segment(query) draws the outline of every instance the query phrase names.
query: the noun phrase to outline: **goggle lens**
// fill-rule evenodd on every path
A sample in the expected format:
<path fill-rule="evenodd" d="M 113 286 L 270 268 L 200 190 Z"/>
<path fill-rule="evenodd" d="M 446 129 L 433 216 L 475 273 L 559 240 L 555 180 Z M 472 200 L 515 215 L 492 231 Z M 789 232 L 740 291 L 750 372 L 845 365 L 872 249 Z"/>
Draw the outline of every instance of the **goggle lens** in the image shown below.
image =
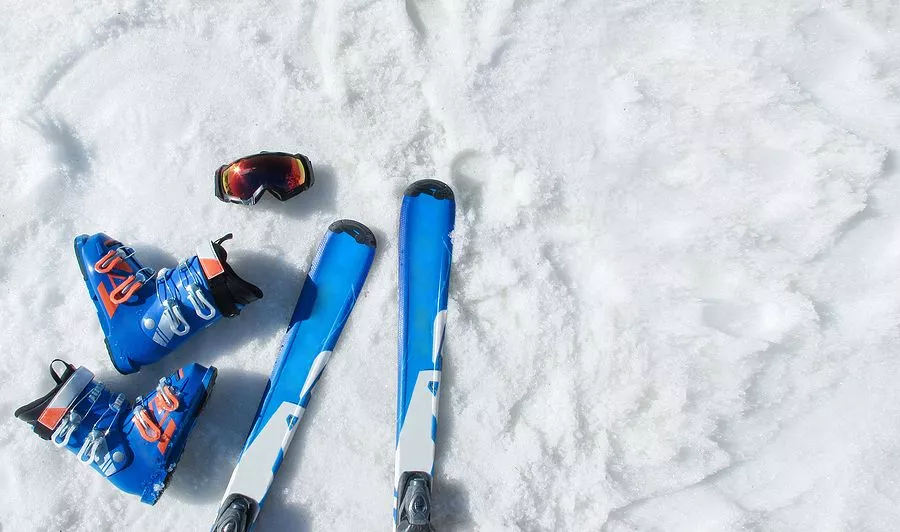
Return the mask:
<path fill-rule="evenodd" d="M 268 190 L 278 199 L 283 201 L 309 188 L 312 184 L 311 170 L 308 159 L 299 154 L 293 155 L 282 153 L 264 153 L 243 158 L 221 168 L 217 174 L 217 195 L 220 199 L 245 203 L 255 203 L 264 191 Z"/>

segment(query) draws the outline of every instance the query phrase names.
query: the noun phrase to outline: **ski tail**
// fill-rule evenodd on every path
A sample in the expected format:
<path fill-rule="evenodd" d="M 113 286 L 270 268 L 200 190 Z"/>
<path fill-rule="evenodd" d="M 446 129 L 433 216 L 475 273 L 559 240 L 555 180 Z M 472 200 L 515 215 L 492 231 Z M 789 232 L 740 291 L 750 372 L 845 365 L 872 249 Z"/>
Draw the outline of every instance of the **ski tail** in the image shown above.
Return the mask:
<path fill-rule="evenodd" d="M 374 257 L 376 244 L 374 234 L 363 224 L 350 220 L 339 220 L 330 226 L 320 245 L 295 307 L 277 359 L 244 447 L 223 498 L 212 532 L 244 532 L 251 529 L 261 510 L 267 493 L 293 437 L 297 425 L 310 401 L 312 392 L 331 356 L 332 351 L 361 291 Z"/>
<path fill-rule="evenodd" d="M 422 472 L 407 472 L 402 474 L 400 482 L 402 489 L 398 495 L 400 501 L 396 526 L 396 532 L 435 532 L 431 522 L 431 478 L 429 474 Z"/>
<path fill-rule="evenodd" d="M 446 317 L 452 249 L 451 234 L 454 228 L 455 202 L 453 193 L 449 186 L 437 180 L 422 180 L 412 184 L 405 191 L 401 207 L 399 249 L 399 314 L 398 393 L 394 510 L 394 522 L 397 530 L 431 530 L 430 525 L 422 529 L 423 514 L 430 520 L 430 493 L 432 483 L 442 364 L 442 348 Z M 423 503 L 428 511 L 421 512 Z"/>
<path fill-rule="evenodd" d="M 252 520 L 258 513 L 258 504 L 250 498 L 240 494 L 233 494 L 228 496 L 222 505 L 216 521 L 212 527 L 213 532 L 245 532 L 249 531 L 253 521 Z"/>

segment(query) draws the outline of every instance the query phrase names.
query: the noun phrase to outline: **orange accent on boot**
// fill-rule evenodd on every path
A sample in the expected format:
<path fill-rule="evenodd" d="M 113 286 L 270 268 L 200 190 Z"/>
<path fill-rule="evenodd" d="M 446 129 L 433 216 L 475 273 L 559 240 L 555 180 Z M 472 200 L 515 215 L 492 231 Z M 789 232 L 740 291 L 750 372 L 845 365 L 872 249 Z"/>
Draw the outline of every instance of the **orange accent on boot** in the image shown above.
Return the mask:
<path fill-rule="evenodd" d="M 167 447 L 171 440 L 171 437 L 174 433 L 177 427 L 175 421 L 170 419 L 165 431 L 158 444 L 157 447 L 160 453 L 164 454 Z"/>
<path fill-rule="evenodd" d="M 160 440 L 161 434 L 161 430 L 148 411 L 142 408 L 139 413 L 133 415 L 139 419 L 134 420 L 134 424 L 138 429 L 142 437 L 149 442 L 155 442 Z"/>
<path fill-rule="evenodd" d="M 218 259 L 210 258 L 199 258 L 202 269 L 208 280 L 214 277 L 223 273 L 224 269 L 222 265 Z"/>
<path fill-rule="evenodd" d="M 118 308 L 118 304 L 111 301 L 110 296 L 104 284 L 102 282 L 97 285 L 97 293 L 104 306 L 105 309 L 109 317 L 111 318 Z"/>
<path fill-rule="evenodd" d="M 67 409 L 60 407 L 55 408 L 46 408 L 41 414 L 38 419 L 39 423 L 50 429 L 55 429 L 59 422 L 64 416 Z"/>
<path fill-rule="evenodd" d="M 143 286 L 143 282 L 136 281 L 134 275 L 131 275 L 121 284 L 116 287 L 110 294 L 110 300 L 117 305 L 125 302 L 134 295 L 135 292 Z"/>

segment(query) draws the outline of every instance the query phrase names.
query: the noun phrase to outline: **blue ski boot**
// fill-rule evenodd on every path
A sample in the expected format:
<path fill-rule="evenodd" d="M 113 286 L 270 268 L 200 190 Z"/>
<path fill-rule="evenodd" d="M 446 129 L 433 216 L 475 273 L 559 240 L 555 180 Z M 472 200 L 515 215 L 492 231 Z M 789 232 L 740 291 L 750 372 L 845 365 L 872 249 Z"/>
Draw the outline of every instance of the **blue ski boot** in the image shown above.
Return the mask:
<path fill-rule="evenodd" d="M 231 234 L 200 247 L 196 255 L 179 263 L 177 267 L 156 272 L 140 264 L 133 249 L 102 233 L 82 235 L 75 238 L 75 253 L 90 295 L 95 305 L 110 356 L 115 368 L 124 374 L 136 372 L 144 365 L 154 363 L 179 346 L 195 333 L 224 317 L 237 316 L 244 306 L 262 297 L 261 289 L 237 276 L 227 262 L 227 254 L 221 243 L 230 238 Z"/>
<path fill-rule="evenodd" d="M 80 462 L 91 467 L 124 492 L 140 496 L 142 502 L 153 505 L 158 500 L 183 451 L 185 443 L 215 381 L 216 369 L 192 364 L 161 380 L 154 391 L 131 402 L 124 395 L 111 392 L 84 367 L 77 368 L 57 358 L 50 365 L 50 372 L 57 385 L 48 394 L 16 410 L 14 416 L 32 425 L 34 433 L 75 454 Z"/>

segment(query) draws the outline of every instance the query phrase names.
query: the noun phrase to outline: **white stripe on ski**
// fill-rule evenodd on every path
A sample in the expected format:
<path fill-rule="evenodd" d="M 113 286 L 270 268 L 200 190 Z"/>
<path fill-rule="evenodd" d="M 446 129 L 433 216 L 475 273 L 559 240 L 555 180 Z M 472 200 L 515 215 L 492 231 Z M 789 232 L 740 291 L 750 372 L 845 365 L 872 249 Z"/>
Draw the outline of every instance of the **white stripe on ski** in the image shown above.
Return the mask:
<path fill-rule="evenodd" d="M 441 372 L 437 370 L 424 370 L 419 373 L 399 434 L 395 456 L 395 476 L 394 511 L 398 509 L 399 503 L 396 490 L 400 489 L 399 483 L 403 472 L 420 471 L 431 474 L 433 470 L 435 443 L 432 437 L 432 425 L 438 417 Z M 447 309 L 438 312 L 434 319 L 433 328 L 432 361 L 435 365 L 441 351 L 447 315 Z M 433 388 L 429 386 L 433 381 L 438 387 L 435 394 L 431 392 Z"/>
<path fill-rule="evenodd" d="M 435 365 L 439 354 L 440 354 L 445 328 L 447 314 L 447 310 L 445 309 L 438 312 L 435 318 L 433 326 L 433 337 L 432 360 Z"/>
<path fill-rule="evenodd" d="M 301 405 L 284 401 L 253 441 L 243 452 L 226 489 L 226 496 L 237 493 L 247 496 L 258 502 L 263 498 L 272 482 L 274 475 L 272 470 L 279 456 L 289 445 L 297 425 L 305 410 Z M 292 416 L 297 418 L 297 422 L 288 423 Z"/>
<path fill-rule="evenodd" d="M 322 372 L 332 356 L 332 351 L 321 351 L 314 360 L 300 394 L 301 401 L 316 382 L 316 380 Z"/>
<path fill-rule="evenodd" d="M 274 467 L 280 454 L 286 451 L 289 446 L 297 426 L 306 409 L 298 404 L 285 401 L 278 408 L 274 414 L 242 454 L 226 489 L 221 505 L 229 495 L 237 493 L 247 496 L 258 502 L 264 497 L 274 478 Z M 313 362 L 299 397 L 300 402 L 310 390 L 330 359 L 332 351 L 321 351 Z M 292 417 L 297 418 L 292 422 L 290 421 Z"/>
<path fill-rule="evenodd" d="M 433 466 L 435 443 L 432 437 L 432 428 L 433 420 L 437 415 L 439 393 L 432 393 L 430 385 L 434 381 L 439 386 L 441 375 L 441 371 L 429 370 L 419 372 L 398 439 L 396 452 L 395 473 L 395 485 L 398 483 L 403 472 L 412 471 L 421 471 L 431 474 Z"/>

